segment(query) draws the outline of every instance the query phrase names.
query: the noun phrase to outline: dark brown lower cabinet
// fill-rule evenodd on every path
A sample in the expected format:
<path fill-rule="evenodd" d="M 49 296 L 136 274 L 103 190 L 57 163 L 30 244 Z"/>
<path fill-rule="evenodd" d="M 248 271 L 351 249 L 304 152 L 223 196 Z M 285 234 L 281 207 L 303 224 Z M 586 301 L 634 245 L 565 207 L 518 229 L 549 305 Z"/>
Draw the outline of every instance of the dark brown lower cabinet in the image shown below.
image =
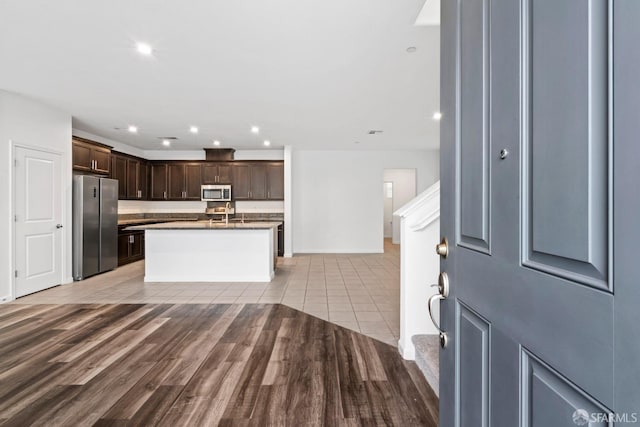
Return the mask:
<path fill-rule="evenodd" d="M 278 239 L 278 249 L 277 253 L 279 257 L 283 257 L 284 255 L 284 223 L 283 223 L 278 226 L 278 235 L 277 233 Z"/>
<path fill-rule="evenodd" d="M 120 266 L 133 262 L 144 259 L 145 253 L 145 246 L 144 231 L 119 231 L 118 238 L 118 266 Z"/>

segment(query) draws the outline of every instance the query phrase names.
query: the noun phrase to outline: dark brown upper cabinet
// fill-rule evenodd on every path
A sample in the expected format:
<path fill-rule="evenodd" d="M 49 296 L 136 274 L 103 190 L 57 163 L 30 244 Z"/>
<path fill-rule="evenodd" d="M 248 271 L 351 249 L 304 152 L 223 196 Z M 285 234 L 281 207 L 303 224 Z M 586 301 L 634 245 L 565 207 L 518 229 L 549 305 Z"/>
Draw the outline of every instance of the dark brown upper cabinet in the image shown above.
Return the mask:
<path fill-rule="evenodd" d="M 148 195 L 148 173 L 147 162 L 143 159 L 119 153 L 112 153 L 111 158 L 111 173 L 110 177 L 119 181 L 119 200 L 146 200 Z"/>
<path fill-rule="evenodd" d="M 284 200 L 284 163 L 280 161 L 151 161 L 114 151 L 110 156 L 110 176 L 119 181 L 119 200 L 171 200 L 176 201 L 201 200 L 201 184 L 231 184 L 233 200 Z"/>
<path fill-rule="evenodd" d="M 234 200 L 284 200 L 284 167 L 283 162 L 235 162 L 232 169 L 232 192 Z"/>
<path fill-rule="evenodd" d="M 150 167 L 147 161 L 141 161 L 139 167 L 139 177 L 140 199 L 144 200 L 148 200 L 149 196 L 150 188 L 149 190 L 150 185 L 150 181 L 149 177 L 150 171 Z"/>
<path fill-rule="evenodd" d="M 73 169 L 79 171 L 88 172 L 97 174 L 110 175 L 111 157 L 111 147 L 78 137 L 73 137 L 72 142 L 72 155 Z"/>
<path fill-rule="evenodd" d="M 246 163 L 235 163 L 232 169 L 232 195 L 234 200 L 251 200 L 251 165 Z"/>
<path fill-rule="evenodd" d="M 152 163 L 150 169 L 151 167 L 150 176 L 151 185 L 150 198 L 152 200 L 168 200 L 168 165 L 164 163 Z"/>
<path fill-rule="evenodd" d="M 232 168 L 233 166 L 229 163 L 215 163 L 207 162 L 202 164 L 202 184 L 232 184 Z"/>
<path fill-rule="evenodd" d="M 267 199 L 272 200 L 284 200 L 284 165 L 281 161 L 277 163 L 269 163 L 267 166 Z"/>
<path fill-rule="evenodd" d="M 267 164 L 251 164 L 251 181 L 250 200 L 267 200 Z"/>
<path fill-rule="evenodd" d="M 125 157 L 115 154 L 111 154 L 111 171 L 110 178 L 118 180 L 118 199 L 123 200 L 127 198 L 127 160 Z"/>
<path fill-rule="evenodd" d="M 200 200 L 201 180 L 201 167 L 200 163 L 185 163 L 177 162 L 166 164 L 166 190 L 163 192 L 165 200 Z M 155 182 L 155 178 L 151 179 Z"/>

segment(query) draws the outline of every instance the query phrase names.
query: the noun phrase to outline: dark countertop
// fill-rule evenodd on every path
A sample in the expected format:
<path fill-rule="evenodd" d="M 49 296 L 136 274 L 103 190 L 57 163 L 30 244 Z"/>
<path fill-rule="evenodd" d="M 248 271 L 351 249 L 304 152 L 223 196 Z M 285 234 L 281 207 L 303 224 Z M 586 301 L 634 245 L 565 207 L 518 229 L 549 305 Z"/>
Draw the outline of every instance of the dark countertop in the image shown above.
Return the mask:
<path fill-rule="evenodd" d="M 199 218 L 195 217 L 190 218 L 146 218 L 130 219 L 118 220 L 118 226 L 135 225 L 149 224 L 169 222 L 184 221 L 197 221 L 198 219 Z"/>
<path fill-rule="evenodd" d="M 279 221 L 261 222 L 261 221 L 231 222 L 227 223 L 205 220 L 197 221 L 179 221 L 150 224 L 138 225 L 127 227 L 126 230 L 136 231 L 137 230 L 218 230 L 222 229 L 243 230 L 253 230 L 277 228 L 282 223 Z"/>

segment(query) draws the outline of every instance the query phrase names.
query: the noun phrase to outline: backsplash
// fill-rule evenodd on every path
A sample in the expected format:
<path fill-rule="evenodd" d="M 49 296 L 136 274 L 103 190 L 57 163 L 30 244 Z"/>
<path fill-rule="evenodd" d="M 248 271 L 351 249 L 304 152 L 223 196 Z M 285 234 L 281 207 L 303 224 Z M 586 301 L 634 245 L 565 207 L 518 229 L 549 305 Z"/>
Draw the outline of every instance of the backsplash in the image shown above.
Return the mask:
<path fill-rule="evenodd" d="M 236 213 L 284 213 L 284 201 L 237 201 L 235 203 Z"/>
<path fill-rule="evenodd" d="M 203 214 L 206 207 L 206 202 L 196 201 L 149 201 L 127 200 L 120 200 L 118 203 L 118 215 L 126 214 L 187 213 Z M 237 201 L 235 204 L 235 214 L 246 213 L 282 214 L 284 211 L 284 205 L 283 201 Z"/>
<path fill-rule="evenodd" d="M 118 203 L 118 214 L 133 214 L 156 213 L 204 213 L 206 206 L 206 202 L 196 201 L 149 201 L 127 200 L 120 200 Z"/>

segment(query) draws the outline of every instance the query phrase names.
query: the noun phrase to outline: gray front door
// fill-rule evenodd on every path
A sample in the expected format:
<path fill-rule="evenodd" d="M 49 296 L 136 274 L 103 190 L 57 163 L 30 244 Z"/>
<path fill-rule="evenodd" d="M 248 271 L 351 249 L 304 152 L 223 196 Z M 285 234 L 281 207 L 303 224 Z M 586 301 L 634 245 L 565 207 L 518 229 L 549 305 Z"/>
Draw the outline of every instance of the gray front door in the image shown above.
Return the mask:
<path fill-rule="evenodd" d="M 640 0 L 442 0 L 441 129 L 441 232 L 449 241 L 449 255 L 441 260 L 441 271 L 449 276 L 450 294 L 442 304 L 442 327 L 449 339 L 441 354 L 440 414 L 441 426 L 528 426 L 543 427 L 640 423 L 640 263 L 638 247 L 640 231 Z"/>

